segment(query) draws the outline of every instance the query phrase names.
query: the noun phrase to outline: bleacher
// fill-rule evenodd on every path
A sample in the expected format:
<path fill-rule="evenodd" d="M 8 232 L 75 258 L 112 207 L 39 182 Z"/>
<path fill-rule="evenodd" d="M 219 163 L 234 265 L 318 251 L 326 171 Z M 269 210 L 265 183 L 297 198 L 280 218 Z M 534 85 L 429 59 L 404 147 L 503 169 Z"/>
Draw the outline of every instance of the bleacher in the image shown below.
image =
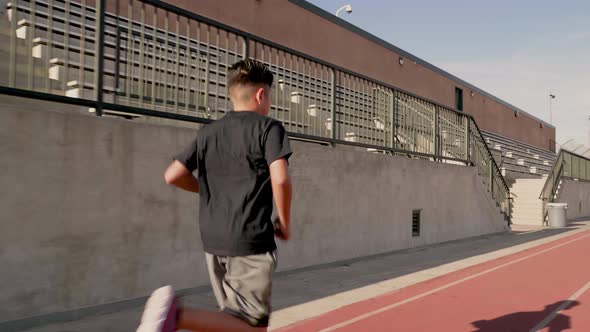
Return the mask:
<path fill-rule="evenodd" d="M 556 154 L 548 150 L 546 150 L 510 139 L 484 130 L 483 134 L 488 145 L 497 163 L 500 167 L 504 176 L 512 179 L 521 178 L 536 178 L 549 174 L 556 159 Z"/>

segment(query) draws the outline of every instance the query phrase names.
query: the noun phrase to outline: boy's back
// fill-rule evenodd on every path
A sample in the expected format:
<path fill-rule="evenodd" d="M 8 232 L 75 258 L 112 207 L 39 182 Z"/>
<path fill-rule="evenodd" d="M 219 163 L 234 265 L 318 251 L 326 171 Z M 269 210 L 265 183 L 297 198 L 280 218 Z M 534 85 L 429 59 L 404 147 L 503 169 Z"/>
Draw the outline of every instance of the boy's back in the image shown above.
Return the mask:
<path fill-rule="evenodd" d="M 197 170 L 200 189 L 200 228 L 205 251 L 214 255 L 229 256 L 240 256 L 257 254 L 275 250 L 274 228 L 271 222 L 272 208 L 272 190 L 270 181 L 269 166 L 272 162 L 280 158 L 288 158 L 291 153 L 285 131 L 280 122 L 254 112 L 229 112 L 225 117 L 206 126 L 197 133 L 197 137 L 189 147 L 175 158 L 186 166 L 191 171 Z"/>

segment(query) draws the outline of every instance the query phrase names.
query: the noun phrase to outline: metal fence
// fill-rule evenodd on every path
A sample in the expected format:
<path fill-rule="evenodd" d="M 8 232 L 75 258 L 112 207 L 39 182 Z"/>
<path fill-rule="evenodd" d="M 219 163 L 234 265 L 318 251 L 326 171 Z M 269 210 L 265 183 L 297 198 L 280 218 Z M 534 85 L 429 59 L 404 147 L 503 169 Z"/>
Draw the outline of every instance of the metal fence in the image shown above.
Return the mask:
<path fill-rule="evenodd" d="M 510 214 L 509 190 L 473 118 L 394 87 L 173 6 L 157 0 L 13 0 L 2 4 L 7 10 L 8 20 L 0 20 L 3 42 L 0 50 L 10 61 L 3 61 L 0 92 L 92 107 L 98 115 L 111 113 L 132 117 L 142 115 L 204 123 L 220 118 L 231 109 L 227 91 L 227 67 L 239 59 L 252 58 L 266 63 L 275 74 L 271 115 L 283 122 L 291 136 L 325 143 L 354 145 L 374 152 L 409 156 L 443 162 L 474 165 L 507 218 Z"/>
<path fill-rule="evenodd" d="M 585 157 L 563 149 L 561 149 L 557 157 L 557 159 L 552 169 L 547 178 L 541 194 L 539 198 L 546 202 L 554 202 L 557 197 L 557 191 L 561 180 L 565 178 L 580 181 L 590 181 L 590 159 Z"/>

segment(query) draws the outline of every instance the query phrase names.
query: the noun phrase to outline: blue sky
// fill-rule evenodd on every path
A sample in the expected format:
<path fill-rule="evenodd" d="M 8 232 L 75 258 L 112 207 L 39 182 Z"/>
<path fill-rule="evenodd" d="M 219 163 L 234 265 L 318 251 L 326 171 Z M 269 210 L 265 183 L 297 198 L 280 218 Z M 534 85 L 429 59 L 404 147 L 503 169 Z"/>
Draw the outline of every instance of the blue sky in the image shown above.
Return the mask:
<path fill-rule="evenodd" d="M 562 143 L 571 138 L 588 145 L 590 106 L 590 0 L 516 0 L 512 1 L 500 0 L 415 0 L 411 1 L 379 0 L 309 0 L 314 4 L 332 13 L 344 4 L 353 4 L 353 14 L 340 13 L 340 17 L 353 24 L 507 101 L 542 119 L 549 121 L 548 93 L 558 95 L 553 104 L 553 122 L 557 129 L 557 142 Z"/>

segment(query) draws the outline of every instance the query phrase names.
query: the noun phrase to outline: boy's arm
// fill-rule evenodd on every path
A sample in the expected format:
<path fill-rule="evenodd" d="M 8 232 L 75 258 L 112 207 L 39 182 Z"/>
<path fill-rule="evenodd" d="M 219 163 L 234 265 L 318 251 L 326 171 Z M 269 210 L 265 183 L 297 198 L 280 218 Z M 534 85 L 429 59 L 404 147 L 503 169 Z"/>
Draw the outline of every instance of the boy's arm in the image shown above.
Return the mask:
<path fill-rule="evenodd" d="M 276 235 L 283 240 L 288 240 L 290 237 L 290 212 L 291 206 L 292 186 L 288 170 L 288 163 L 286 158 L 281 158 L 271 163 L 269 167 L 273 196 L 277 209 L 279 220 Z"/>
<path fill-rule="evenodd" d="M 198 181 L 193 175 L 182 163 L 175 159 L 170 165 L 166 171 L 164 175 L 166 183 L 177 187 L 184 190 L 196 193 L 199 193 L 199 186 Z"/>

